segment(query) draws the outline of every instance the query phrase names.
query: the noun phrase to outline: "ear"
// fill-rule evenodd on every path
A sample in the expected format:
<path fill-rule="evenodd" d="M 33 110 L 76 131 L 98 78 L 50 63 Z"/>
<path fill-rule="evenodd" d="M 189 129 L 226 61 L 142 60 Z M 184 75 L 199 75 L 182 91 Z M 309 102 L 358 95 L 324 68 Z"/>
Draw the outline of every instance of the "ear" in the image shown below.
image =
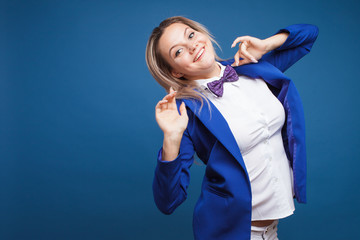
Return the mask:
<path fill-rule="evenodd" d="M 171 71 L 172 76 L 176 78 L 180 78 L 184 76 L 184 74 L 182 73 L 177 72 L 173 71 Z"/>

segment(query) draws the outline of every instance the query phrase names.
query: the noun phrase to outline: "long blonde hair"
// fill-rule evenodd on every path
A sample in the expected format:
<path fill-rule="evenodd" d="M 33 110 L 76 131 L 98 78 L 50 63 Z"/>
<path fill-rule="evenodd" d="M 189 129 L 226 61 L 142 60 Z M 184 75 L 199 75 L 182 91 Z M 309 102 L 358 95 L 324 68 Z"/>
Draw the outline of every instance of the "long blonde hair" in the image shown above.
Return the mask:
<path fill-rule="evenodd" d="M 183 78 L 175 78 L 171 73 L 171 68 L 170 66 L 161 55 L 159 50 L 158 45 L 159 40 L 167 27 L 174 23 L 182 23 L 190 27 L 195 30 L 204 34 L 209 37 L 209 39 L 221 49 L 218 43 L 214 39 L 207 29 L 201 24 L 197 22 L 184 17 L 178 16 L 174 16 L 166 19 L 160 23 L 158 27 L 154 28 L 151 34 L 147 43 L 146 52 L 146 62 L 149 70 L 152 75 L 159 84 L 168 92 L 169 92 L 170 87 L 177 91 L 176 97 L 180 99 L 195 99 L 201 101 L 200 112 L 203 105 L 203 98 L 206 102 L 209 107 L 210 107 L 209 103 L 203 92 L 201 88 L 199 88 L 195 81 L 187 80 Z M 215 52 L 215 57 L 218 61 L 220 59 Z"/>

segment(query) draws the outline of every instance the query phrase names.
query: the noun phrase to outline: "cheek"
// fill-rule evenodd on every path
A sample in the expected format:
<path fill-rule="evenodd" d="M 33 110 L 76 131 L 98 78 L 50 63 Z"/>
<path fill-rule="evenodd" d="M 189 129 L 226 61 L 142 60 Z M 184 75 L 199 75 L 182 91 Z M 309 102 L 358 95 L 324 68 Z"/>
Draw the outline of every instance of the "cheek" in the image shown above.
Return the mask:
<path fill-rule="evenodd" d="M 187 65 L 185 64 L 184 63 L 183 59 L 176 59 L 175 61 L 174 59 L 170 65 L 172 69 L 173 70 L 177 72 L 183 72 Z"/>
<path fill-rule="evenodd" d="M 209 46 L 206 52 L 205 58 L 206 60 L 210 60 L 215 59 L 214 49 L 210 47 Z"/>
<path fill-rule="evenodd" d="M 188 54 L 184 53 L 182 56 L 174 61 L 177 66 L 181 67 L 185 67 L 191 63 L 192 61 L 191 56 Z"/>

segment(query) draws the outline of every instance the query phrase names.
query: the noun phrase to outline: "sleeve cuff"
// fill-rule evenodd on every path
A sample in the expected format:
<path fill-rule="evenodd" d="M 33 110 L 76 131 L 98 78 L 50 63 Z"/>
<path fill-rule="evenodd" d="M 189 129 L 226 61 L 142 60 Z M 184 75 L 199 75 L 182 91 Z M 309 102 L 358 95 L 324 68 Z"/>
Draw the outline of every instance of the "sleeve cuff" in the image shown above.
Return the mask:
<path fill-rule="evenodd" d="M 180 155 L 180 153 L 174 160 L 168 161 L 162 160 L 163 147 L 162 149 L 162 146 L 158 153 L 158 157 L 156 158 L 158 158 L 158 162 L 162 163 L 169 164 L 178 160 Z"/>
<path fill-rule="evenodd" d="M 162 160 L 162 152 L 163 148 L 161 148 L 158 153 L 157 165 L 157 169 L 163 174 L 168 175 L 173 175 L 181 169 L 181 162 L 180 153 L 174 160 L 170 161 L 166 161 Z"/>
<path fill-rule="evenodd" d="M 291 41 L 291 31 L 290 31 L 286 28 L 283 29 L 280 29 L 279 31 L 274 34 L 274 35 L 282 33 L 289 33 L 288 37 L 287 38 L 283 44 L 279 47 L 274 50 L 282 50 L 286 49 L 289 44 L 289 41 Z"/>

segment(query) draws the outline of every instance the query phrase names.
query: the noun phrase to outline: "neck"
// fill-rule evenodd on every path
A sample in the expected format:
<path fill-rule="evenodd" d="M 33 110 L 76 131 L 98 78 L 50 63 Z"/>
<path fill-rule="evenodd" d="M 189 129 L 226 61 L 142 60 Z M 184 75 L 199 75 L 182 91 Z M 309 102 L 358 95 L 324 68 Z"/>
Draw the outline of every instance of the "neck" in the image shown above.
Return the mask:
<path fill-rule="evenodd" d="M 217 77 L 220 76 L 221 70 L 221 69 L 220 65 L 216 62 L 215 63 L 213 69 L 211 73 L 207 78 Z"/>
<path fill-rule="evenodd" d="M 214 77 L 216 77 L 220 76 L 221 70 L 221 68 L 217 62 L 215 61 L 211 69 L 207 72 L 203 74 L 197 76 L 186 78 L 189 80 L 193 80 L 206 79 Z"/>

